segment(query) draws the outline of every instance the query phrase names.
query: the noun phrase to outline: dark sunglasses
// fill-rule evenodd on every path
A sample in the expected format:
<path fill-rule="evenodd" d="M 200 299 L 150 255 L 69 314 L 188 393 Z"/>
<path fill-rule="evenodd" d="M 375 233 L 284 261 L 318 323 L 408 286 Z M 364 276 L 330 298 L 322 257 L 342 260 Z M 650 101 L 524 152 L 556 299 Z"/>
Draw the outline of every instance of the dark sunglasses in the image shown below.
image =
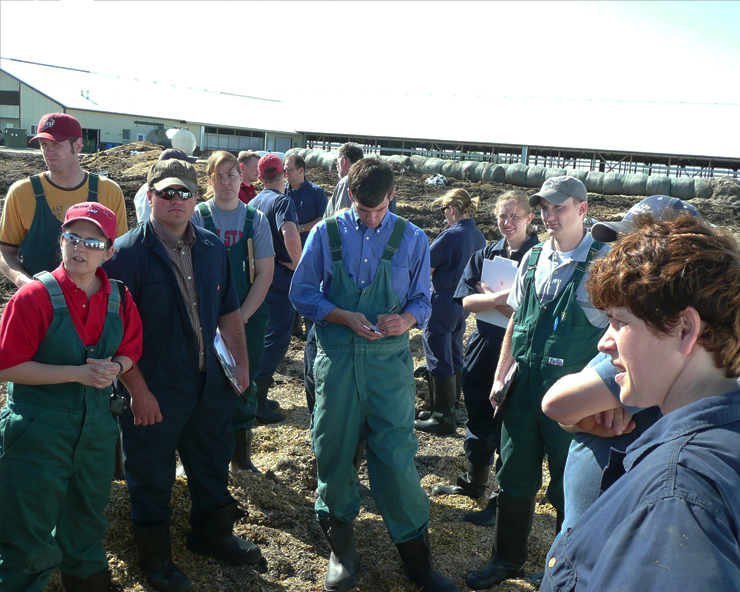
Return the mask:
<path fill-rule="evenodd" d="M 190 199 L 194 197 L 194 193 L 185 190 L 169 189 L 165 189 L 165 190 L 157 192 L 157 196 L 168 201 L 172 200 L 176 196 L 185 201 Z"/>
<path fill-rule="evenodd" d="M 69 244 L 74 247 L 82 243 L 86 249 L 98 251 L 102 251 L 106 250 L 106 242 L 92 239 L 83 239 L 73 234 L 66 232 L 62 233 L 62 238 Z"/>

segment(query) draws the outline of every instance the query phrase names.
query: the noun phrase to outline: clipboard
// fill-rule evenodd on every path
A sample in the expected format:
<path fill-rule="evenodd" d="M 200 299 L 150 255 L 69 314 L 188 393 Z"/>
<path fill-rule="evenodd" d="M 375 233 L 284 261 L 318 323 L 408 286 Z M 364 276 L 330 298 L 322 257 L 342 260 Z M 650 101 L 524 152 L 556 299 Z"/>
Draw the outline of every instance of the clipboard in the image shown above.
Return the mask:
<path fill-rule="evenodd" d="M 235 373 L 235 368 L 236 364 L 230 351 L 223 340 L 219 331 L 217 330 L 214 342 L 215 351 L 225 375 L 229 380 L 237 394 L 242 395 L 242 391 L 239 388 Z"/>
<path fill-rule="evenodd" d="M 518 268 L 518 264 L 514 261 L 501 257 L 496 256 L 493 260 L 484 259 L 481 274 L 481 281 L 488 285 L 490 289 L 496 292 L 510 289 L 513 286 Z M 508 327 L 509 319 L 495 308 L 476 313 L 476 320 L 486 322 L 504 328 Z"/>

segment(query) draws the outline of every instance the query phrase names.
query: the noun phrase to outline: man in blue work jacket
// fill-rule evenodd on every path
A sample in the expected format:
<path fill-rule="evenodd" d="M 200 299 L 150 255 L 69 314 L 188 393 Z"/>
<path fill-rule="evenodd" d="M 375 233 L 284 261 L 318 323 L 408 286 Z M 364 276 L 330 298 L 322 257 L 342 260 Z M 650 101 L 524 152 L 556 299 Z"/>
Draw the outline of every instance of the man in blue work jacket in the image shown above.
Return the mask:
<path fill-rule="evenodd" d="M 368 469 L 374 498 L 391 536 L 400 553 L 408 577 L 428 592 L 458 591 L 457 586 L 434 568 L 428 535 L 429 505 L 413 461 L 419 445 L 413 431 L 415 391 L 408 330 L 423 323 L 430 311 L 429 288 L 429 245 L 422 230 L 387 211 L 394 194 L 394 176 L 390 166 L 378 159 L 367 158 L 356 163 L 349 172 L 349 190 L 354 204 L 350 210 L 320 223 L 310 235 L 303 256 L 294 275 L 289 296 L 300 313 L 316 323 L 318 354 L 315 365 L 316 393 L 312 437 L 318 472 L 318 498 L 315 505 L 321 527 L 332 551 L 325 583 L 325 590 L 347 590 L 354 586 L 359 557 L 355 550 L 352 522 L 360 510 L 360 497 L 355 487 L 356 473 L 352 460 L 362 432 L 366 432 Z"/>
<path fill-rule="evenodd" d="M 213 346 L 217 328 L 235 358 L 237 387 L 243 392 L 249 385 L 246 339 L 225 247 L 216 236 L 191 224 L 197 193 L 197 174 L 191 163 L 173 159 L 155 163 L 148 174 L 149 196 L 152 218 L 117 240 L 115 256 L 104 267 L 110 277 L 124 281 L 138 306 L 144 327 L 142 358 L 123 380 L 131 399 L 131 407 L 122 418 L 124 464 L 131 501 L 133 529 L 139 555 L 139 564 L 150 585 L 156 590 L 177 591 L 191 589 L 189 578 L 172 563 L 169 535 L 170 499 L 176 471 L 175 458 L 176 449 L 186 471 L 192 504 L 191 528 L 186 546 L 194 553 L 214 557 L 234 566 L 257 562 L 262 558 L 258 546 L 233 536 L 232 531 L 239 507 L 228 491 L 229 464 L 235 447 L 231 421 L 237 398 L 221 367 Z"/>

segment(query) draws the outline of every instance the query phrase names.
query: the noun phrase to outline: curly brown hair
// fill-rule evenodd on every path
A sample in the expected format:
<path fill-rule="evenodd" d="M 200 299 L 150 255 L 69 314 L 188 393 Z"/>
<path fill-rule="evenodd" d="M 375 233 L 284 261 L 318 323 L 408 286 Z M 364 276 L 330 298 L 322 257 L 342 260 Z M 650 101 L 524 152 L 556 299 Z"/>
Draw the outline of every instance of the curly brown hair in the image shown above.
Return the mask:
<path fill-rule="evenodd" d="M 594 261 L 586 286 L 592 304 L 600 310 L 623 307 L 642 320 L 656 333 L 668 334 L 678 323 L 680 313 L 690 306 L 696 309 L 705 326 L 697 342 L 712 354 L 717 368 L 724 369 L 727 377 L 734 378 L 740 374 L 740 253 L 736 240 L 729 234 L 690 216 L 683 216 L 669 221 L 654 221 L 650 216 L 641 216 L 637 222 L 637 230 L 621 239 L 604 258 Z"/>

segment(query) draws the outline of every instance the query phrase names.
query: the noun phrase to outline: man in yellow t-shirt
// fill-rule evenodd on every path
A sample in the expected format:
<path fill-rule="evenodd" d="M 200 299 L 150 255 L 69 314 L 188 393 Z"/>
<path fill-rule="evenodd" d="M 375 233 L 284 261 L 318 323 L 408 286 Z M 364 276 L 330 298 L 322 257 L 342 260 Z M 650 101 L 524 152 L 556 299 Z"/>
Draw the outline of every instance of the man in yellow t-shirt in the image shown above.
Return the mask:
<path fill-rule="evenodd" d="M 43 115 L 39 123 L 38 134 L 29 141 L 39 140 L 43 156 L 48 170 L 42 174 L 16 182 L 9 189 L 0 221 L 0 271 L 18 287 L 30 281 L 35 273 L 54 270 L 60 262 L 59 239 L 61 226 L 68 208 L 74 204 L 86 201 L 97 201 L 111 209 L 117 216 L 117 235 L 121 236 L 128 231 L 124 201 L 121 189 L 114 181 L 85 172 L 78 163 L 83 144 L 81 125 L 75 117 L 61 113 Z"/>

